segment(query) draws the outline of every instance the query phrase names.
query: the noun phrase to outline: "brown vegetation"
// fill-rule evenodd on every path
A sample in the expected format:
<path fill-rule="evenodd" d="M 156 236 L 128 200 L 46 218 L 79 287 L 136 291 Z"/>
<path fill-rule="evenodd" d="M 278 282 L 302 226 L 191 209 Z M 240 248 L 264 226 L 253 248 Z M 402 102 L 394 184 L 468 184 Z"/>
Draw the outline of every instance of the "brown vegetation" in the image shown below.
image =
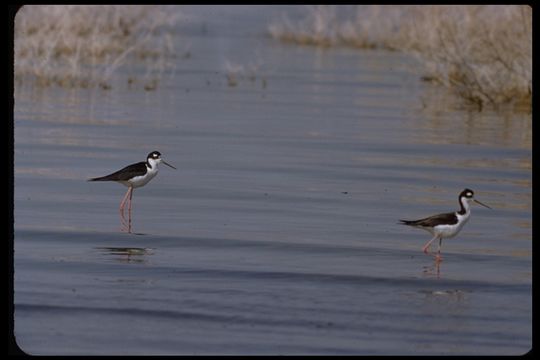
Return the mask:
<path fill-rule="evenodd" d="M 60 5 L 26 5 L 20 9 L 15 18 L 15 80 L 20 81 L 33 81 L 36 85 L 47 86 L 54 84 L 65 87 L 90 87 L 99 86 L 104 89 L 111 89 L 111 75 L 125 65 L 134 63 L 143 64 L 146 72 L 147 81 L 157 81 L 162 71 L 173 65 L 174 50 L 171 32 L 176 19 L 176 13 L 161 6 Z"/>
<path fill-rule="evenodd" d="M 358 5 L 344 15 L 338 12 L 344 8 L 337 6 L 307 6 L 305 19 L 294 22 L 286 18 L 272 24 L 268 29 L 272 36 L 283 41 L 320 46 L 351 46 L 361 48 L 382 48 L 413 53 L 423 64 L 422 79 L 433 81 L 449 88 L 467 102 L 475 104 L 480 108 L 487 104 L 496 107 L 507 104 L 530 110 L 532 99 L 532 9 L 525 5 L 448 5 L 410 6 Z"/>

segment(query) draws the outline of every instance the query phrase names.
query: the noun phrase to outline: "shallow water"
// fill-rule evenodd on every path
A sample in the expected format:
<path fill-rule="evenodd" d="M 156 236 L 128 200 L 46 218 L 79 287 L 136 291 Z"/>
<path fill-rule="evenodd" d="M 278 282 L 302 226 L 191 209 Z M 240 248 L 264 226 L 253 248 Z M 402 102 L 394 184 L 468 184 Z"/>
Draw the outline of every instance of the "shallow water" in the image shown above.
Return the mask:
<path fill-rule="evenodd" d="M 109 91 L 19 88 L 15 91 L 15 189 L 14 193 L 15 335 L 20 348 L 31 354 L 521 354 L 530 350 L 532 334 L 532 209 L 532 136 L 530 116 L 422 108 L 427 94 L 437 91 L 411 71 L 415 61 L 401 53 L 300 47 L 278 43 L 264 34 L 265 24 L 284 8 L 186 7 L 186 20 L 179 25 L 178 49 L 189 43 L 190 58 L 179 58 L 175 75 L 162 80 L 156 91 L 131 90 L 118 86 Z M 494 208 L 473 207 L 471 220 L 457 237 L 443 242 L 443 261 L 438 269 L 420 247 L 431 238 L 429 233 L 397 225 L 398 218 L 417 218 L 458 208 L 457 195 L 465 187 L 475 190 L 477 198 Z M 162 167 L 159 175 L 148 185 L 133 192 L 133 234 L 121 233 L 118 206 L 126 188 L 113 183 L 90 183 L 86 179 L 107 174 L 139 160 L 154 149 L 179 170 Z M 226 62 L 245 65 L 235 87 L 228 84 Z M 258 70 L 250 77 L 251 64 Z"/>

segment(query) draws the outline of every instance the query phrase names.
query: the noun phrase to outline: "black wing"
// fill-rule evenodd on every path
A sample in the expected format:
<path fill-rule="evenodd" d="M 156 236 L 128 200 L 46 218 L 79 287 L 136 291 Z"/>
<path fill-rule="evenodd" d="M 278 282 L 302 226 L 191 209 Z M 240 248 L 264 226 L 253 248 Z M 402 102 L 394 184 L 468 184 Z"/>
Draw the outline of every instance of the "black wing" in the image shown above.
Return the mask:
<path fill-rule="evenodd" d="M 445 214 L 440 214 L 429 217 L 423 219 L 415 220 L 399 220 L 402 224 L 411 226 L 424 227 L 433 227 L 442 224 L 446 224 L 450 225 L 458 223 L 458 219 L 455 213 L 443 213 Z"/>
<path fill-rule="evenodd" d="M 88 181 L 126 181 L 138 175 L 143 175 L 147 172 L 146 162 L 140 162 L 125 167 L 122 169 L 106 176 L 94 178 L 89 179 Z"/>

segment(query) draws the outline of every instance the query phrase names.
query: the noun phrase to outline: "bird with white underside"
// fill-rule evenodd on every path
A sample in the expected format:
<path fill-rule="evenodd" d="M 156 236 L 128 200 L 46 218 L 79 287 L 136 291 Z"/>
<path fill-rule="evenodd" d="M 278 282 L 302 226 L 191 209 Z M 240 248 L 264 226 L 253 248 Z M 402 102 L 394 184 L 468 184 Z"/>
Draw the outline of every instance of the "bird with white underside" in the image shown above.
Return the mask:
<path fill-rule="evenodd" d="M 128 233 L 131 233 L 131 202 L 134 189 L 145 185 L 156 176 L 159 170 L 158 165 L 162 163 L 176 170 L 176 168 L 164 161 L 161 157 L 161 153 L 157 151 L 154 151 L 148 154 L 146 161 L 144 161 L 129 165 L 111 174 L 101 177 L 92 178 L 87 181 L 115 181 L 129 188 L 120 204 L 120 213 L 123 230 L 127 230 Z M 126 202 L 128 202 L 128 220 L 126 225 L 124 210 Z"/>
<path fill-rule="evenodd" d="M 419 228 L 430 232 L 434 237 L 426 243 L 423 248 L 424 253 L 428 254 L 431 243 L 438 239 L 439 243 L 436 259 L 438 261 L 442 260 L 441 253 L 442 240 L 445 238 L 451 238 L 457 235 L 470 218 L 471 212 L 470 202 L 473 201 L 487 208 L 492 209 L 487 205 L 482 203 L 474 198 L 474 192 L 469 189 L 464 189 L 459 195 L 460 210 L 453 212 L 440 214 L 417 220 L 400 220 L 401 224 Z"/>

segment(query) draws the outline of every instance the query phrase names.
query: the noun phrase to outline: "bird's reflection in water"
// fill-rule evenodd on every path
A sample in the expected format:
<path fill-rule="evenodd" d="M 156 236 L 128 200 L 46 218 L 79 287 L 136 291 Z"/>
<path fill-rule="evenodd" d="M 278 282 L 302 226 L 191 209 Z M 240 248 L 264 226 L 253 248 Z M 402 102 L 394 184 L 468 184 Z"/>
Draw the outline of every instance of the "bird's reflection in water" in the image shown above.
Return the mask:
<path fill-rule="evenodd" d="M 433 276 L 439 279 L 441 274 L 440 270 L 441 260 L 437 258 L 435 258 L 432 264 L 423 267 L 423 274 L 427 276 Z"/>
<path fill-rule="evenodd" d="M 114 260 L 122 262 L 131 263 L 146 263 L 148 255 L 153 255 L 153 248 L 122 247 L 100 247 L 95 249 L 101 250 L 104 254 L 113 256 Z"/>

